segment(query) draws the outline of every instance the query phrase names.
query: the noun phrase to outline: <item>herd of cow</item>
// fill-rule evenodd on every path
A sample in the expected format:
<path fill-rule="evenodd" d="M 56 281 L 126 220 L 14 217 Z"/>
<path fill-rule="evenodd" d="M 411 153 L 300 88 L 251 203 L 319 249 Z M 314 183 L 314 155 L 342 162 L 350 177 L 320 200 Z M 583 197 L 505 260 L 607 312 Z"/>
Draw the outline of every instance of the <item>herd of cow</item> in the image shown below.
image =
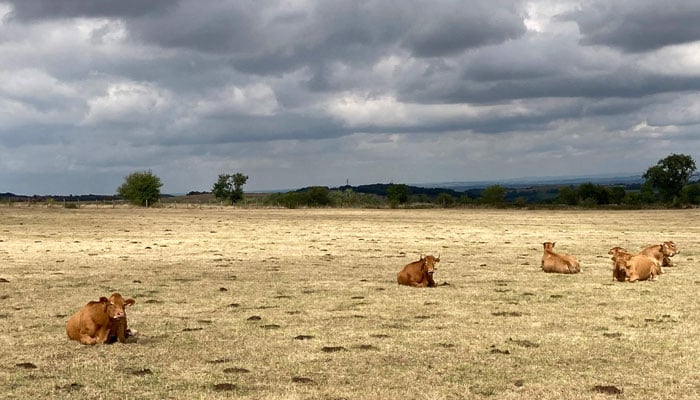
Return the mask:
<path fill-rule="evenodd" d="M 66 330 L 68 337 L 83 344 L 110 343 L 117 341 L 123 344 L 132 333 L 127 326 L 126 309 L 136 303 L 134 299 L 124 299 L 120 293 L 114 293 L 108 298 L 102 297 L 97 301 L 91 301 L 70 317 L 67 323 Z M 638 254 L 633 254 L 620 247 L 613 247 L 608 252 L 613 262 L 613 280 L 635 282 L 641 280 L 655 280 L 662 272 L 661 266 L 672 266 L 670 258 L 680 252 L 673 241 L 667 241 L 660 244 L 646 247 Z M 398 284 L 416 287 L 436 287 L 433 277 L 436 263 L 440 263 L 440 258 L 429 255 L 424 257 L 421 255 L 420 259 L 404 266 L 397 276 Z M 541 261 L 541 269 L 545 272 L 573 274 L 581 271 L 580 264 L 574 256 L 554 252 L 555 242 L 545 242 L 543 255 Z"/>
<path fill-rule="evenodd" d="M 620 247 L 614 247 L 608 252 L 613 262 L 613 280 L 634 282 L 642 280 L 656 280 L 657 276 L 663 273 L 660 267 L 672 265 L 670 258 L 680 252 L 673 241 L 667 241 L 657 245 L 652 245 L 645 248 L 638 254 L 633 254 Z M 404 266 L 397 276 L 398 284 L 416 287 L 436 287 L 433 277 L 435 269 L 435 264 L 439 262 L 440 258 L 429 255 Z M 574 274 L 581 271 L 580 262 L 573 256 L 554 252 L 555 242 L 543 242 L 544 252 L 541 261 L 541 268 L 544 272 L 553 273 Z"/>

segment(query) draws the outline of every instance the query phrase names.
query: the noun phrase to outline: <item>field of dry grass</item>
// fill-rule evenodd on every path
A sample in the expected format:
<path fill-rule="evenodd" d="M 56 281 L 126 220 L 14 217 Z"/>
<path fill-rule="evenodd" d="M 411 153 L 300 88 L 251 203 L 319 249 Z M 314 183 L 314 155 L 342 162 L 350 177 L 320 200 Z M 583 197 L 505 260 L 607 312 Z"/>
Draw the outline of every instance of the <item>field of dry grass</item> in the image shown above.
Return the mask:
<path fill-rule="evenodd" d="M 700 237 L 700 213 L 696 210 L 640 211 L 393 210 L 95 209 L 30 208 L 0 207 L 0 384 L 4 398 L 139 399 L 480 399 L 598 399 L 621 398 L 668 399 L 697 398 L 700 394 L 700 277 L 696 266 Z M 129 326 L 139 332 L 135 343 L 87 346 L 66 339 L 65 320 L 82 305 L 114 291 L 138 301 L 128 312 Z M 682 251 L 657 282 L 613 283 L 608 248 L 617 245 L 633 250 L 665 240 L 674 240 Z M 440 254 L 435 288 L 417 289 L 396 285 L 396 272 L 422 254 Z M 574 276 L 543 274 L 539 267 L 543 241 L 557 241 L 556 250 L 578 256 L 584 271 Z"/>

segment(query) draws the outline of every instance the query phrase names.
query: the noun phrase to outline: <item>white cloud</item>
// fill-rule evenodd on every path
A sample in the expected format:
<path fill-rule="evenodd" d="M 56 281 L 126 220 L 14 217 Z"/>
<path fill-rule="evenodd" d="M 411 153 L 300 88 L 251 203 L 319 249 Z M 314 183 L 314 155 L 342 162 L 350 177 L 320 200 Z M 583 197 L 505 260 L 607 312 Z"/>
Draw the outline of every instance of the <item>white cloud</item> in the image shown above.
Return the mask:
<path fill-rule="evenodd" d="M 197 112 L 206 115 L 222 115 L 237 114 L 257 116 L 272 116 L 278 111 L 279 107 L 276 96 L 273 89 L 265 83 L 256 83 L 254 84 L 240 87 L 234 85 L 213 93 L 198 101 L 196 106 Z"/>
<path fill-rule="evenodd" d="M 124 82 L 109 85 L 104 95 L 88 99 L 89 110 L 81 124 L 92 126 L 105 123 L 132 123 L 149 120 L 155 116 L 164 112 L 168 107 L 171 101 L 171 96 L 167 91 L 157 88 L 152 85 L 132 82 Z"/>

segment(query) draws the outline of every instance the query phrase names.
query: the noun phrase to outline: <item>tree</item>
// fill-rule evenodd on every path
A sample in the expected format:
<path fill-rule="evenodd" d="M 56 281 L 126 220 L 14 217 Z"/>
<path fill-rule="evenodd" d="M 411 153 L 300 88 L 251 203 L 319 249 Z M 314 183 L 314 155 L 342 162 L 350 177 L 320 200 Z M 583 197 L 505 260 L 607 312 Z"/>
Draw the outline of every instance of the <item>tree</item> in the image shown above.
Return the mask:
<path fill-rule="evenodd" d="M 573 206 L 578 204 L 578 196 L 575 190 L 568 186 L 564 186 L 559 189 L 558 199 L 560 203 L 569 205 Z"/>
<path fill-rule="evenodd" d="M 683 188 L 682 195 L 682 200 L 686 203 L 696 205 L 700 204 L 700 183 L 693 183 L 695 184 L 688 185 Z"/>
<path fill-rule="evenodd" d="M 228 201 L 232 204 L 242 199 L 243 199 L 243 193 L 242 186 L 248 181 L 248 177 L 240 172 L 232 175 L 228 174 L 219 174 L 217 182 L 213 184 L 212 192 L 217 199 L 221 201 Z"/>
<path fill-rule="evenodd" d="M 404 184 L 391 184 L 387 190 L 387 197 L 392 207 L 395 207 L 399 204 L 406 203 L 410 194 L 408 186 Z"/>
<path fill-rule="evenodd" d="M 453 205 L 456 201 L 454 197 L 448 193 L 442 192 L 440 193 L 439 193 L 436 199 L 437 204 L 441 205 L 443 207 L 448 207 Z"/>
<path fill-rule="evenodd" d="M 696 168 L 695 163 L 691 156 L 680 154 L 672 154 L 661 160 L 656 165 L 651 167 L 644 173 L 643 177 L 652 188 L 658 191 L 662 201 L 667 202 L 671 202 L 679 198 L 684 187 L 688 182 Z"/>
<path fill-rule="evenodd" d="M 133 204 L 143 206 L 151 206 L 160 198 L 160 189 L 162 185 L 160 178 L 155 175 L 149 170 L 141 172 L 135 172 L 125 177 L 125 181 L 117 190 L 118 195 Z"/>
<path fill-rule="evenodd" d="M 584 203 L 590 205 L 605 205 L 610 203 L 610 193 L 609 189 L 604 186 L 595 184 L 588 182 L 580 185 L 577 190 L 578 194 L 578 198 Z"/>
<path fill-rule="evenodd" d="M 501 205 L 505 203 L 505 196 L 508 190 L 504 187 L 499 185 L 493 185 L 484 189 L 480 196 L 480 200 L 482 204 L 493 205 Z"/>
<path fill-rule="evenodd" d="M 319 207 L 324 206 L 330 205 L 331 201 L 329 194 L 330 194 L 330 190 L 326 187 L 318 186 L 314 186 L 309 189 L 307 194 L 308 196 L 308 202 L 309 206 Z"/>

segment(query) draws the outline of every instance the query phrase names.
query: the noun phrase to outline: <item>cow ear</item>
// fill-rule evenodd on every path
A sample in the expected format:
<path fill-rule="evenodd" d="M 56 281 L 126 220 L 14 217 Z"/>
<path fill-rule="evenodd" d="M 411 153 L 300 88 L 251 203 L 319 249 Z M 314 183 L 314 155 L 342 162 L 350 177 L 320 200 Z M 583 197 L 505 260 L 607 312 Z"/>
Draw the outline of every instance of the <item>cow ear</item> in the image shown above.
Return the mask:
<path fill-rule="evenodd" d="M 124 304 L 125 306 L 125 307 L 134 305 L 135 304 L 135 300 L 133 299 L 127 299 Z"/>
<path fill-rule="evenodd" d="M 109 303 L 109 299 L 103 296 L 104 297 L 100 297 L 99 302 L 102 303 Z"/>

